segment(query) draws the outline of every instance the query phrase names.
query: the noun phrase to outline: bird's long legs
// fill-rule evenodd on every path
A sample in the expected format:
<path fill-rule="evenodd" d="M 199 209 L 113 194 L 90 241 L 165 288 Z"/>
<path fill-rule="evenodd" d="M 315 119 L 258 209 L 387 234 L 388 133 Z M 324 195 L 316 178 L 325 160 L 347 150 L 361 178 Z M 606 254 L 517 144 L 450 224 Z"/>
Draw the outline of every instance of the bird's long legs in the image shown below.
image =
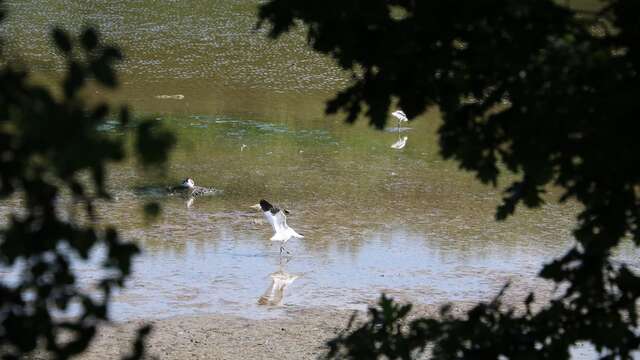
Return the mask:
<path fill-rule="evenodd" d="M 280 248 L 280 256 L 282 256 L 284 250 L 285 253 L 286 251 L 287 256 L 288 255 L 292 254 L 287 250 L 284 247 L 284 245 L 281 245 Z"/>

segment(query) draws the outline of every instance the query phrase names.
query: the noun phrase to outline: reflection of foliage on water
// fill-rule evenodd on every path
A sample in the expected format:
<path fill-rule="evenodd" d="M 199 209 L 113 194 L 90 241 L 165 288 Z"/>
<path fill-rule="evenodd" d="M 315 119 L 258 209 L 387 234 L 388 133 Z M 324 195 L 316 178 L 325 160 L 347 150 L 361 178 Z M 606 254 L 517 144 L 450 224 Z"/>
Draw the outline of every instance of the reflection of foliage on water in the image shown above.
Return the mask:
<path fill-rule="evenodd" d="M 583 341 L 592 343 L 603 358 L 632 358 L 632 352 L 640 348 L 640 335 L 636 302 L 640 296 L 640 278 L 625 264 L 612 263 L 609 255 L 626 235 L 640 245 L 640 151 L 637 98 L 640 93 L 638 44 L 640 4 L 635 0 L 608 0 L 586 8 L 571 7 L 575 2 L 541 1 L 524 2 L 501 0 L 486 2 L 382 1 L 363 4 L 359 1 L 303 2 L 271 0 L 260 6 L 260 21 L 269 23 L 272 37 L 279 37 L 300 23 L 308 28 L 308 42 L 316 51 L 330 55 L 352 75 L 352 83 L 327 104 L 328 113 L 345 112 L 350 123 L 365 111 L 372 125 L 383 129 L 394 101 L 411 117 L 437 106 L 444 117 L 438 134 L 442 156 L 457 160 L 462 168 L 474 172 L 480 181 L 496 186 L 499 175 L 507 170 L 519 177 L 506 189 L 502 204 L 497 207 L 496 218 L 502 220 L 514 213 L 518 204 L 539 208 L 545 191 L 551 184 L 563 188 L 561 203 L 572 198 L 583 205 L 574 234 L 577 243 L 563 256 L 544 266 L 539 275 L 559 285 L 555 299 L 532 312 L 533 294 L 526 298 L 520 313 L 503 307 L 501 294 L 491 302 L 477 305 L 463 318 L 457 318 L 445 307 L 440 318 L 419 319 L 402 328 L 411 307 L 398 305 L 383 297 L 379 307 L 370 309 L 370 321 L 339 336 L 330 342 L 333 358 L 412 358 L 430 345 L 435 359 L 483 358 L 569 358 L 571 347 Z"/>
<path fill-rule="evenodd" d="M 104 87 L 113 88 L 117 83 L 113 65 L 123 57 L 116 48 L 102 44 L 94 30 L 86 29 L 76 40 L 57 28 L 52 34 L 57 48 L 64 57 L 67 69 L 57 96 L 45 89 L 31 84 L 28 72 L 3 60 L 0 77 L 0 195 L 3 200 L 12 197 L 23 198 L 24 209 L 14 209 L 0 239 L 0 266 L 18 275 L 16 280 L 3 278 L 0 284 L 0 352 L 4 358 L 18 358 L 39 349 L 56 358 L 67 358 L 84 351 L 96 333 L 98 325 L 109 319 L 108 308 L 114 290 L 121 287 L 130 274 L 132 259 L 139 251 L 136 245 L 122 240 L 114 227 L 98 226 L 97 201 L 111 199 L 106 187 L 107 165 L 125 159 L 125 149 L 122 137 L 114 137 L 104 132 L 114 125 L 114 120 L 108 120 L 109 108 L 106 104 L 88 105 L 80 94 L 91 78 Z M 170 134 L 157 129 L 157 122 L 142 121 L 131 129 L 136 139 L 135 153 L 142 165 L 162 165 L 174 140 Z M 96 284 L 84 284 L 73 269 L 76 261 L 90 261 L 94 249 L 103 249 L 102 274 Z M 145 326 L 139 330 L 131 358 L 141 357 L 143 352 L 142 341 L 151 328 Z M 81 214 L 65 211 L 60 196 L 70 192 L 75 209 L 82 208 Z M 117 121 L 124 129 L 129 123 L 128 110 L 122 107 Z M 157 214 L 159 209 L 154 202 L 144 206 L 149 214 Z M 86 292 L 93 285 L 94 291 Z"/>

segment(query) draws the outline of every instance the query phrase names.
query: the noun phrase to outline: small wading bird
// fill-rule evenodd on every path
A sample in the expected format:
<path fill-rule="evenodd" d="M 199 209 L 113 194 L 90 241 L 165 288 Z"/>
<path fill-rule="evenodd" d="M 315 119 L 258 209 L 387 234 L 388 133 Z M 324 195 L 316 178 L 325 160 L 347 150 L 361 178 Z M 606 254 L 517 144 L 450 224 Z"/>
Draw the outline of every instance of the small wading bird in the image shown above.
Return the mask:
<path fill-rule="evenodd" d="M 221 192 L 222 191 L 217 189 L 197 186 L 192 178 L 187 178 L 182 182 L 180 186 L 177 186 L 169 188 L 169 192 L 180 192 L 192 198 L 201 196 L 206 195 L 213 195 Z"/>
<path fill-rule="evenodd" d="M 265 200 L 260 200 L 259 204 L 253 205 L 252 208 L 260 209 L 263 213 L 266 219 L 272 226 L 275 233 L 270 239 L 272 241 L 276 241 L 281 242 L 280 250 L 280 254 L 285 251 L 284 245 L 291 237 L 300 238 L 304 238 L 304 236 L 298 233 L 287 225 L 285 213 L 290 213 L 286 210 L 281 210 L 275 207 Z"/>
<path fill-rule="evenodd" d="M 403 122 L 408 122 L 408 119 L 405 113 L 401 110 L 397 110 L 392 113 L 392 116 L 396 117 L 398 120 L 398 132 L 400 132 L 400 123 Z"/>
<path fill-rule="evenodd" d="M 400 135 L 400 123 L 403 122 L 408 122 L 408 119 L 405 113 L 401 110 L 397 110 L 392 113 L 392 116 L 396 117 L 398 120 L 398 125 L 397 129 L 398 133 L 398 140 L 390 146 L 392 147 L 390 148 L 397 149 L 403 149 L 406 144 L 406 142 L 408 138 L 409 137 L 405 136 L 401 138 Z"/>

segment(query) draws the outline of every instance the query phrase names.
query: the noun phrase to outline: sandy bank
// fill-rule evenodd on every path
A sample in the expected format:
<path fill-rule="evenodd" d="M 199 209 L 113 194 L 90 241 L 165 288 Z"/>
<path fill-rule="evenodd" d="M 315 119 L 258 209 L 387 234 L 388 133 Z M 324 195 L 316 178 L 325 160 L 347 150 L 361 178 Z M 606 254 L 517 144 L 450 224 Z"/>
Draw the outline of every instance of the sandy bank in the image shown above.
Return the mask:
<path fill-rule="evenodd" d="M 284 315 L 269 319 L 252 319 L 229 315 L 211 314 L 180 316 L 150 321 L 137 320 L 103 326 L 88 352 L 81 357 L 85 359 L 115 359 L 129 352 L 137 328 L 148 322 L 154 329 L 147 339 L 146 346 L 147 354 L 162 359 L 316 359 L 327 351 L 326 342 L 345 328 L 354 311 L 327 307 L 317 308 L 284 307 L 285 311 Z M 507 305 L 522 309 L 522 300 L 531 288 L 516 286 L 506 292 L 504 300 Z M 426 316 L 437 316 L 440 305 L 419 304 L 414 302 L 414 306 L 409 319 Z M 471 301 L 452 303 L 452 313 L 461 316 L 477 302 Z M 405 297 L 400 293 L 391 295 L 401 303 L 413 300 Z M 544 304 L 548 298 L 548 294 L 536 298 L 536 305 Z M 365 320 L 366 311 L 358 311 L 358 320 Z"/>
<path fill-rule="evenodd" d="M 147 340 L 146 347 L 149 355 L 162 359 L 314 359 L 326 352 L 325 342 L 344 329 L 353 311 L 318 309 L 297 309 L 282 318 L 256 320 L 223 315 L 182 316 L 148 322 L 153 325 L 153 331 Z M 114 359 L 129 351 L 136 328 L 145 323 L 137 320 L 119 324 L 108 325 L 103 328 L 87 353 L 82 355 L 82 359 Z M 421 306 L 413 316 L 424 315 L 437 309 L 434 307 Z M 359 312 L 361 318 L 365 313 Z"/>

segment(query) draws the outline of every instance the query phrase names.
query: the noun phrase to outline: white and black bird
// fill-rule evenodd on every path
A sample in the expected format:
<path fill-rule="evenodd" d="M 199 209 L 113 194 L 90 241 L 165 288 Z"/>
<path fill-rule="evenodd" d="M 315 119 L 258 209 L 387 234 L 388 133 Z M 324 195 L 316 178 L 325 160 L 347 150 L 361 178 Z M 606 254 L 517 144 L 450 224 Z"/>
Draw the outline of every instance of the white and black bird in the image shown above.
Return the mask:
<path fill-rule="evenodd" d="M 287 225 L 286 216 L 289 212 L 275 207 L 264 199 L 257 204 L 251 207 L 259 209 L 263 212 L 265 219 L 273 226 L 274 234 L 269 240 L 274 241 L 281 242 L 280 253 L 284 250 L 284 245 L 291 237 L 300 238 L 304 238 L 304 236 L 298 233 Z"/>
<path fill-rule="evenodd" d="M 214 195 L 219 193 L 222 191 L 217 189 L 199 186 L 197 186 L 192 178 L 187 178 L 182 182 L 180 186 L 176 186 L 169 189 L 171 193 L 172 192 L 177 192 L 182 193 L 188 197 L 193 198 L 202 196 L 207 195 Z"/>

